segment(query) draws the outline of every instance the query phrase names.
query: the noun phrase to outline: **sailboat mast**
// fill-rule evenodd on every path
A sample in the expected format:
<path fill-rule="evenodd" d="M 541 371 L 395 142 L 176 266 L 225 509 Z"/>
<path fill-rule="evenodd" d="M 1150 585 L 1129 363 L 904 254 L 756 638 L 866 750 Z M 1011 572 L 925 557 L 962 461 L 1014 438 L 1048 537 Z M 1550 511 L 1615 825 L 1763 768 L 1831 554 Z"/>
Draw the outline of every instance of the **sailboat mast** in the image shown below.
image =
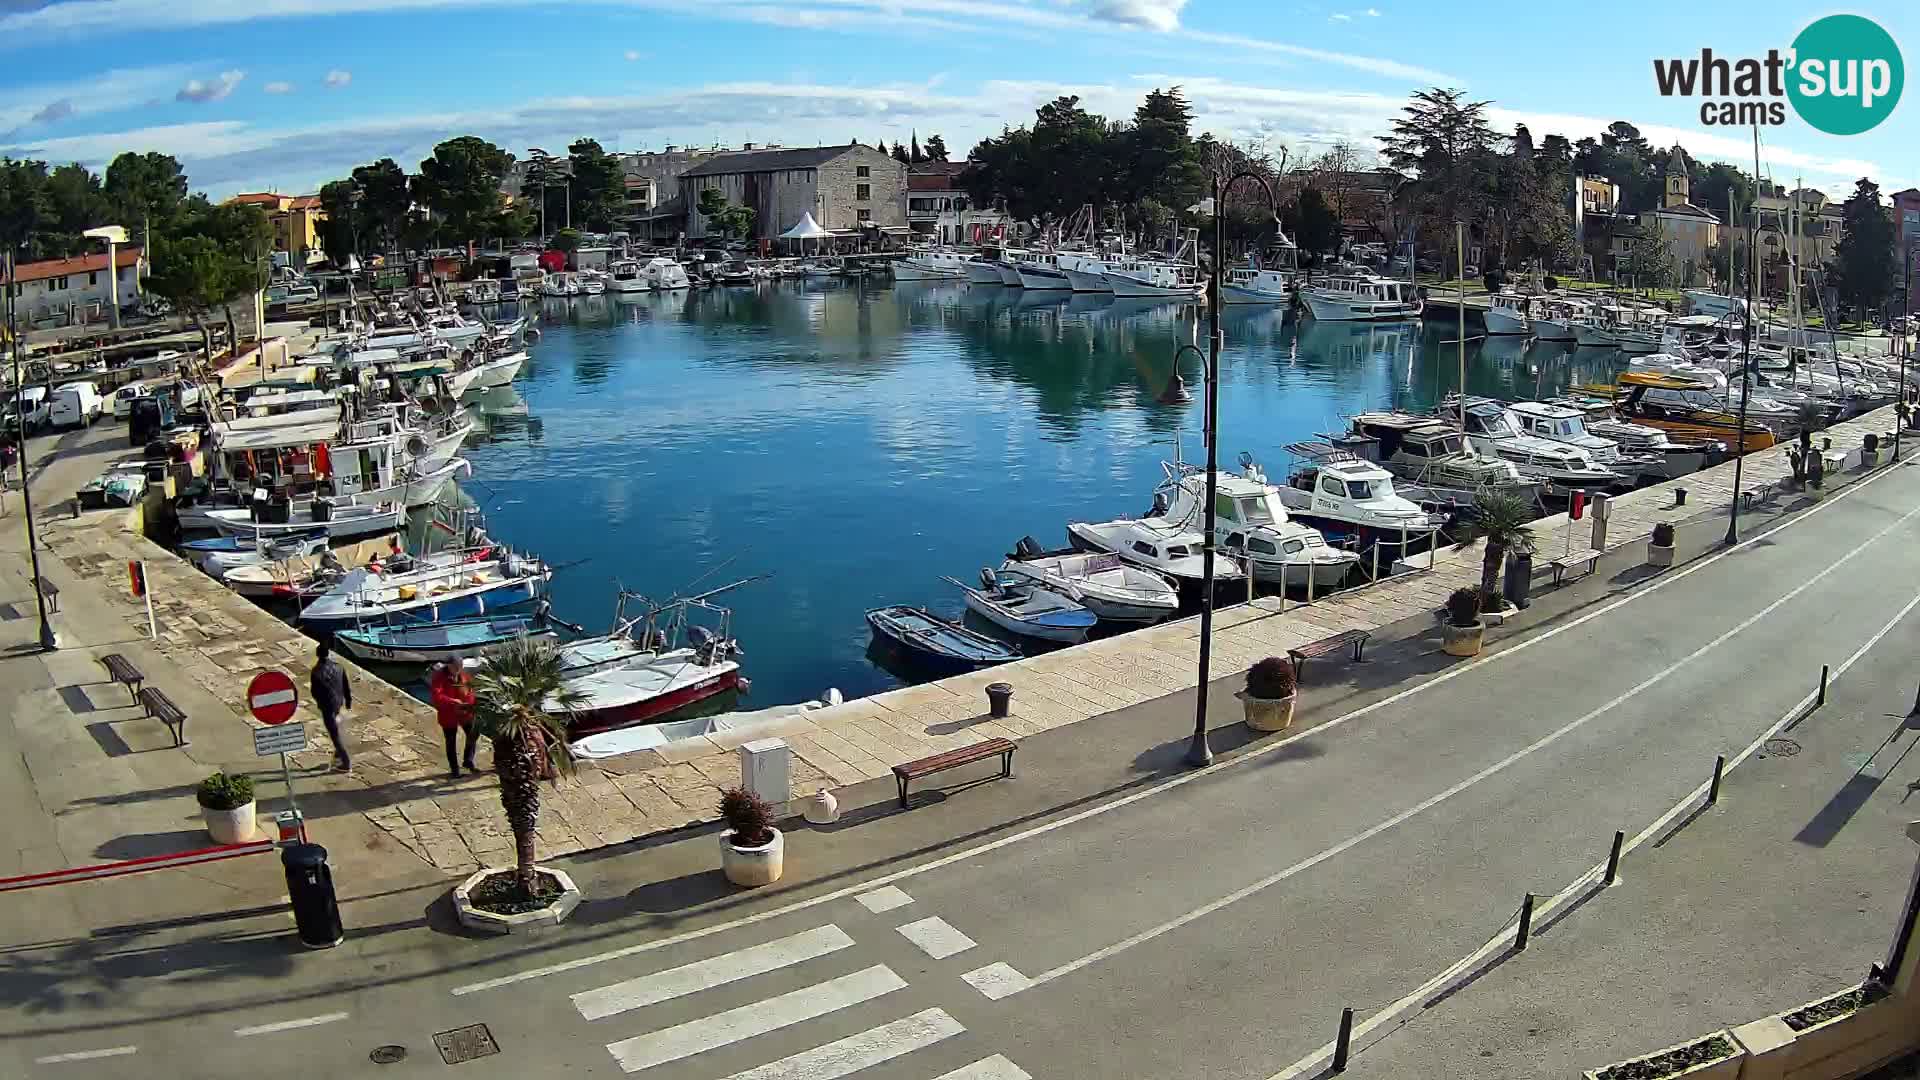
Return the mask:
<path fill-rule="evenodd" d="M 1465 274 L 1464 251 L 1465 225 L 1463 221 L 1456 221 L 1456 231 L 1457 267 L 1460 278 L 1458 293 L 1458 382 L 1459 405 L 1458 409 L 1460 430 L 1465 433 L 1466 383 L 1465 345 L 1466 337 L 1464 332 L 1465 318 Z"/>

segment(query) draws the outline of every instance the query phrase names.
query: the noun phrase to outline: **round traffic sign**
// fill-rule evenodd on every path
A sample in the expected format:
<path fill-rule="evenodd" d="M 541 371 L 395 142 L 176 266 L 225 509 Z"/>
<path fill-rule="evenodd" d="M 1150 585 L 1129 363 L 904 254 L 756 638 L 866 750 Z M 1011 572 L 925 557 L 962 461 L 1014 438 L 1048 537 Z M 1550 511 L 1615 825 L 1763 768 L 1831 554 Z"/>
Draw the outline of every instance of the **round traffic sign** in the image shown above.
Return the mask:
<path fill-rule="evenodd" d="M 256 675 L 247 686 L 247 698 L 250 711 L 257 720 L 269 725 L 278 725 L 292 718 L 298 705 L 298 695 L 293 680 L 280 670 L 267 670 Z"/>

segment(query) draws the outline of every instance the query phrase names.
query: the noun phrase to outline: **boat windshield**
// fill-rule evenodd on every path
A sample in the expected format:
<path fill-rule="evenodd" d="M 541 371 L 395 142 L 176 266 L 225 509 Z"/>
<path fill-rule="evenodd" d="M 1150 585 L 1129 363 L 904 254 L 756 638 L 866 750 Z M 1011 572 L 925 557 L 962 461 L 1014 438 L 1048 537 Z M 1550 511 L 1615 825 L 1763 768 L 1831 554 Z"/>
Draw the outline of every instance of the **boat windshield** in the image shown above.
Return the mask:
<path fill-rule="evenodd" d="M 1383 482 L 1353 479 L 1347 482 L 1348 491 L 1351 498 L 1357 500 L 1364 500 L 1374 497 L 1374 487 Z"/>
<path fill-rule="evenodd" d="M 1237 500 L 1239 519 L 1246 524 L 1253 525 L 1272 524 L 1278 519 L 1269 503 L 1270 495 L 1263 495 L 1255 497 L 1244 497 Z"/>
<path fill-rule="evenodd" d="M 1165 548 L 1164 553 L 1165 557 L 1170 559 L 1190 556 L 1191 552 L 1190 548 L 1184 545 L 1172 545 Z"/>

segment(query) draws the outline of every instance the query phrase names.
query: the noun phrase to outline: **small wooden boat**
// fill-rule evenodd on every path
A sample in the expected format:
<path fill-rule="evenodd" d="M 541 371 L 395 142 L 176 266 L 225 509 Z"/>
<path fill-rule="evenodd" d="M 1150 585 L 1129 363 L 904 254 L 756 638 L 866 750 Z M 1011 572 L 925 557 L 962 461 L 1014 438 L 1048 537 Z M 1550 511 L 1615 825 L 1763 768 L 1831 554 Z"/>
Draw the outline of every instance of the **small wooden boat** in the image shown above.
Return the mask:
<path fill-rule="evenodd" d="M 1012 661 L 1021 655 L 1008 645 L 972 631 L 923 609 L 900 606 L 891 606 L 868 611 L 866 617 L 875 634 L 893 643 L 927 664 L 953 670 L 966 671 Z"/>
<path fill-rule="evenodd" d="M 999 570 L 1000 575 L 1029 578 L 1071 598 L 1091 610 L 1099 619 L 1117 623 L 1150 624 L 1175 615 L 1179 606 L 1179 591 L 1156 573 L 1123 563 L 1117 555 L 1106 553 L 1084 553 L 1071 550 L 1046 552 L 1032 537 L 1024 537 Z"/>
<path fill-rule="evenodd" d="M 348 654 L 360 659 L 392 663 L 426 664 L 486 655 L 524 638 L 548 641 L 556 636 L 555 628 L 536 615 L 509 616 L 453 620 L 445 623 L 372 626 L 335 632 L 334 639 Z"/>
<path fill-rule="evenodd" d="M 982 588 L 974 589 L 951 577 L 942 578 L 961 589 L 969 609 L 1003 629 L 1018 635 L 1042 640 L 1072 644 L 1083 642 L 1097 621 L 1097 616 L 1082 604 L 1031 579 L 1016 579 L 1002 583 L 991 568 L 982 568 L 981 575 Z"/>

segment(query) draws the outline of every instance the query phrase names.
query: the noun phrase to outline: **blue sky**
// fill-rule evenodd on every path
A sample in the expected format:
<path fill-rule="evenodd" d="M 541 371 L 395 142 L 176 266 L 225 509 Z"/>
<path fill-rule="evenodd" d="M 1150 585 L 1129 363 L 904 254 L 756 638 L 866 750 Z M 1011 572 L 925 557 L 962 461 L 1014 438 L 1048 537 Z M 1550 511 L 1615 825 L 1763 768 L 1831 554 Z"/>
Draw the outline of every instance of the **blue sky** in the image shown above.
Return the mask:
<path fill-rule="evenodd" d="M 1781 3 L 1677 4 L 1624 1 L 1593 8 L 1534 3 L 1294 3 L 1283 0 L 587 0 L 561 5 L 459 0 L 0 0 L 0 153 L 100 165 L 121 150 L 161 150 L 182 158 L 196 186 L 218 195 L 259 188 L 301 193 L 383 155 L 411 168 L 444 136 L 477 133 L 520 153 L 589 134 L 612 150 L 751 141 L 800 145 L 942 134 L 956 154 L 1061 92 L 1078 93 L 1093 110 L 1124 116 L 1151 86 L 1183 84 L 1205 130 L 1307 154 L 1339 137 L 1373 144 L 1412 89 L 1453 85 L 1494 102 L 1496 128 L 1591 135 L 1613 119 L 1630 119 L 1661 145 L 1680 140 L 1697 156 L 1751 161 L 1750 134 L 1702 127 L 1695 102 L 1660 99 L 1651 78 L 1653 55 L 1755 55 L 1787 44 L 1817 10 Z M 1841 191 L 1865 173 L 1891 191 L 1920 184 L 1920 102 L 1907 100 L 1876 130 L 1854 137 L 1825 136 L 1796 120 L 1763 131 L 1763 156 L 1773 176 Z M 1916 58 L 1920 7 L 1884 3 L 1852 10 L 1876 19 Z"/>

